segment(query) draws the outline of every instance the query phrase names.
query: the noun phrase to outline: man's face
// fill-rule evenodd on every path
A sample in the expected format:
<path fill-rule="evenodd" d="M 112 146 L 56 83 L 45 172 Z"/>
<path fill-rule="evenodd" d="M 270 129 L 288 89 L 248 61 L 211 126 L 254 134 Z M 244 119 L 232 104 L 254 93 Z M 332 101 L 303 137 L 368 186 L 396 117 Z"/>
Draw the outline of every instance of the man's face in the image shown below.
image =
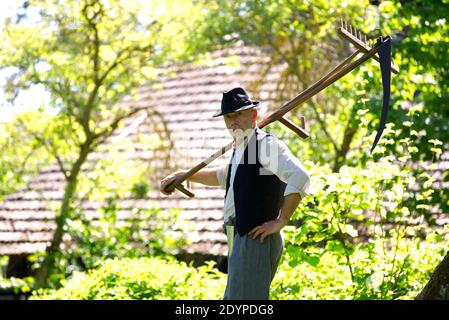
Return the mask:
<path fill-rule="evenodd" d="M 245 131 L 254 128 L 257 117 L 257 109 L 253 108 L 237 112 L 230 113 L 224 115 L 224 119 L 226 126 L 233 137 L 240 134 Z"/>

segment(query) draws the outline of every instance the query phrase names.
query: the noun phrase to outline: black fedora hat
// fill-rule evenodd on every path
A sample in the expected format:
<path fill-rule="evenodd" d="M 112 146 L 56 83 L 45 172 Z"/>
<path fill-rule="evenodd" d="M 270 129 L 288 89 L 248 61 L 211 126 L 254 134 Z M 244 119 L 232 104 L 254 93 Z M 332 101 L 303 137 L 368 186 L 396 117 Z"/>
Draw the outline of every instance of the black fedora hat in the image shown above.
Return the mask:
<path fill-rule="evenodd" d="M 212 116 L 217 117 L 226 114 L 240 111 L 255 107 L 259 104 L 259 101 L 254 101 L 250 99 L 248 95 L 243 88 L 238 87 L 228 91 L 224 91 L 221 106 L 221 111 Z"/>

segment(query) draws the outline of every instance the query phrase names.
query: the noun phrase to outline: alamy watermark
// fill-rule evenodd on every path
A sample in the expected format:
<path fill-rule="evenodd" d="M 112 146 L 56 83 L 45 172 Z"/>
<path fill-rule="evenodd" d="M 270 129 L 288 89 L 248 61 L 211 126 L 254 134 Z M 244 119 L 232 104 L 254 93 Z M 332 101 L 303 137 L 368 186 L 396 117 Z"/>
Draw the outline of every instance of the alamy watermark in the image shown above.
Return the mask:
<path fill-rule="evenodd" d="M 231 138 L 229 141 L 231 144 L 233 138 L 232 148 L 225 153 L 225 144 L 214 152 L 217 157 L 205 158 L 213 154 L 208 154 L 202 149 L 217 144 L 210 141 L 217 139 L 213 136 L 204 135 L 200 140 L 196 140 L 191 148 L 191 152 L 187 152 L 183 158 L 182 163 L 195 163 L 196 157 L 191 156 L 193 152 L 200 152 L 205 156 L 201 160 L 208 165 L 215 162 L 221 155 L 225 154 L 227 164 L 234 148 L 239 149 L 239 153 L 238 151 L 232 160 L 232 166 L 240 164 L 256 164 L 257 146 L 258 142 L 258 149 L 259 161 L 262 165 L 259 175 L 271 175 L 279 169 L 279 161 L 280 151 L 278 138 L 267 130 L 258 133 L 256 138 L 255 128 L 245 130 L 237 129 L 228 129 Z M 179 158 L 179 150 L 173 148 L 170 153 L 170 158 L 173 159 Z M 247 149 L 248 158 L 243 156 L 243 150 Z M 222 140 L 222 136 L 218 138 Z M 265 135 L 270 134 L 270 136 Z"/>

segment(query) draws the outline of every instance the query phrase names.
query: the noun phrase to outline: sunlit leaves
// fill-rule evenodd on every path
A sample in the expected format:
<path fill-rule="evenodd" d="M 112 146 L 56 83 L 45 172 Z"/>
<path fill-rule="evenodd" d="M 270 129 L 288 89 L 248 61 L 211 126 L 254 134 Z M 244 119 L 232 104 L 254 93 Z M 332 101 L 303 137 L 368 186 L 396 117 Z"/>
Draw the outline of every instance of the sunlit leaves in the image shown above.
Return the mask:
<path fill-rule="evenodd" d="M 2 151 L 0 159 L 0 200 L 6 195 L 24 187 L 31 177 L 37 174 L 42 167 L 49 164 L 52 160 L 51 154 L 41 137 L 48 129 L 52 125 L 56 125 L 56 121 L 52 121 L 52 117 L 41 111 L 34 111 L 23 113 L 16 117 L 16 121 L 5 123 L 0 123 L 0 147 Z"/>
<path fill-rule="evenodd" d="M 31 27 L 27 24 L 10 24 L 6 27 L 2 36 L 2 53 L 0 59 L 0 67 L 19 66 L 21 75 L 10 88 L 16 90 L 32 84 L 43 83 L 51 94 L 55 103 L 59 99 L 58 107 L 64 109 L 72 109 L 75 115 L 80 115 L 91 107 L 91 94 L 97 94 L 94 107 L 98 104 L 107 105 L 110 111 L 109 117 L 96 118 L 96 113 L 92 113 L 93 125 L 91 130 L 95 132 L 95 125 L 109 124 L 118 102 L 133 89 L 147 81 L 152 80 L 158 75 L 157 68 L 163 63 L 177 59 L 184 55 L 186 50 L 186 38 L 192 31 L 191 26 L 201 15 L 195 4 L 183 0 L 167 2 L 163 1 L 154 1 L 147 3 L 140 1 L 109 1 L 61 1 L 56 4 L 45 1 L 33 1 L 27 9 L 30 12 L 39 11 L 43 18 Z M 61 83 L 65 83 L 69 86 L 61 89 Z"/>
<path fill-rule="evenodd" d="M 180 299 L 221 299 L 226 283 L 225 276 L 217 271 L 211 262 L 197 269 L 182 262 L 178 262 L 174 259 L 153 257 L 136 259 L 108 260 L 101 264 L 98 268 L 87 273 L 76 272 L 72 278 L 63 282 L 63 288 L 56 290 L 40 290 L 33 295 L 32 300 L 49 299 L 53 300 L 66 299 L 86 300 L 90 299 L 101 300 L 105 299 L 110 300 L 127 300 L 131 299 L 142 300 L 152 299 L 156 300 L 165 299 L 171 300 Z"/>
<path fill-rule="evenodd" d="M 384 299 L 413 299 L 426 283 L 432 271 L 445 254 L 447 247 L 448 233 L 433 232 L 429 235 L 424 243 L 414 238 L 387 241 L 381 238 L 357 245 L 351 256 L 352 269 L 354 277 L 352 279 L 344 257 L 345 249 L 339 241 L 329 241 L 324 251 L 314 251 L 309 255 L 304 253 L 304 249 L 287 247 L 283 260 L 272 286 L 272 299 L 298 299 L 373 299 L 377 300 Z M 384 250 L 387 245 L 392 249 Z"/>

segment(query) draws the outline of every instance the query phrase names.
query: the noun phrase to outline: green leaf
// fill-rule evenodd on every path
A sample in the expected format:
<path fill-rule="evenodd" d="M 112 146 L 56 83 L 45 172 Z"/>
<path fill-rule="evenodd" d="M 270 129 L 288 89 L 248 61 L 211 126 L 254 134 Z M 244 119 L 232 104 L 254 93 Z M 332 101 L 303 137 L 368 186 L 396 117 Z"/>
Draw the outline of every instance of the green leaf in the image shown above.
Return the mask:
<path fill-rule="evenodd" d="M 315 267 L 319 264 L 320 260 L 321 259 L 317 256 L 309 256 L 307 259 L 307 263 L 314 267 Z"/>

